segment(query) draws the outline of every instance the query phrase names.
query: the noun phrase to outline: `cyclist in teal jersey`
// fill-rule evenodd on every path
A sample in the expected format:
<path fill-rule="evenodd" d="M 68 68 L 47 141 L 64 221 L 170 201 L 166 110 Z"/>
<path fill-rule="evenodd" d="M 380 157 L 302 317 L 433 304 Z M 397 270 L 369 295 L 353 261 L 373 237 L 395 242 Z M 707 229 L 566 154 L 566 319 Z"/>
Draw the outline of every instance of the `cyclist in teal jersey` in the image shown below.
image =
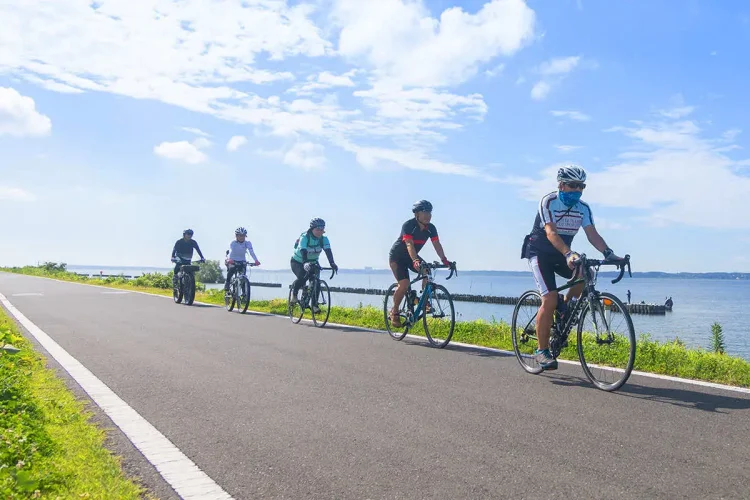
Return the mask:
<path fill-rule="evenodd" d="M 292 270 L 297 278 L 293 286 L 294 287 L 291 302 L 295 304 L 298 300 L 297 294 L 310 276 L 310 272 L 318 261 L 321 253 L 325 252 L 330 266 L 334 271 L 338 271 L 338 266 L 335 264 L 329 240 L 324 234 L 325 230 L 325 221 L 319 218 L 315 218 L 311 220 L 309 229 L 299 237 L 295 244 L 295 251 L 290 262 Z M 317 304 L 313 304 L 313 309 L 317 314 L 319 311 Z"/>

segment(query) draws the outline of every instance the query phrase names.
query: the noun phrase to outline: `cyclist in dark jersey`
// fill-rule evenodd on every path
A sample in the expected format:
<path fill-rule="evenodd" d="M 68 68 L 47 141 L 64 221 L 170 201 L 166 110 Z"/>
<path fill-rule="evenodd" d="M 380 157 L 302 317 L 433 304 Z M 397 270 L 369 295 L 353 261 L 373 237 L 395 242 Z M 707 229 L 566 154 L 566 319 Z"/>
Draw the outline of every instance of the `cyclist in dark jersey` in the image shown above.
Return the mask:
<path fill-rule="evenodd" d="M 586 175 L 584 169 L 577 165 L 569 164 L 560 168 L 557 175 L 558 191 L 551 192 L 541 199 L 531 233 L 525 238 L 522 250 L 522 258 L 527 258 L 542 299 L 541 306 L 538 313 L 536 326 L 538 342 L 538 348 L 535 352 L 535 358 L 544 370 L 555 370 L 558 364 L 549 351 L 549 340 L 554 311 L 558 305 L 558 297 L 555 274 L 567 279 L 572 279 L 580 255 L 570 249 L 573 239 L 582 226 L 589 242 L 609 260 L 620 260 L 608 246 L 595 227 L 589 205 L 580 200 L 585 185 Z M 579 297 L 583 289 L 583 283 L 570 288 L 564 300 L 565 304 L 561 309 L 566 309 L 570 299 Z"/>
<path fill-rule="evenodd" d="M 192 259 L 194 249 L 197 251 L 201 258 L 201 262 L 205 262 L 205 259 L 196 241 L 192 239 L 193 234 L 194 234 L 192 229 L 186 229 L 183 233 L 183 238 L 177 240 L 173 248 L 171 259 L 175 264 L 173 283 L 176 284 L 177 274 L 181 266 L 186 265 L 182 262 L 187 260 L 188 264 Z"/>
<path fill-rule="evenodd" d="M 389 265 L 398 283 L 398 287 L 394 293 L 394 307 L 390 313 L 391 324 L 396 328 L 402 326 L 398 312 L 400 304 L 409 286 L 409 271 L 418 272 L 421 261 L 417 253 L 423 248 L 428 239 L 432 241 L 435 250 L 444 264 L 449 265 L 450 261 L 445 257 L 444 251 L 438 237 L 437 229 L 431 222 L 432 204 L 426 200 L 420 200 L 414 204 L 412 210 L 416 216 L 403 224 L 399 237 L 394 243 L 389 254 Z"/>

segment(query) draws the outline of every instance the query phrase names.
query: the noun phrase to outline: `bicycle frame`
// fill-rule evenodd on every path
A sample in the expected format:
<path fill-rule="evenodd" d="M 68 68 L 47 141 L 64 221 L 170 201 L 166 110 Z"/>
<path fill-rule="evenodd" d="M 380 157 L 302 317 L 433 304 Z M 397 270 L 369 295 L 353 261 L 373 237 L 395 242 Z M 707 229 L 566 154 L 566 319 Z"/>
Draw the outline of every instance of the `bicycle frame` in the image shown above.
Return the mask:
<path fill-rule="evenodd" d="M 404 300 L 408 301 L 407 305 L 412 317 L 408 319 L 410 323 L 415 323 L 420 319 L 427 297 L 431 296 L 433 289 L 432 285 L 435 279 L 431 269 L 451 268 L 451 273 L 447 279 L 450 279 L 456 271 L 454 265 L 448 266 L 435 264 L 431 265 L 424 263 L 421 267 L 417 277 L 410 281 Z M 418 281 L 422 281 L 426 279 L 427 282 L 424 288 L 416 309 L 412 310 L 413 305 L 409 296 L 412 289 L 412 285 Z"/>
<path fill-rule="evenodd" d="M 583 277 L 577 278 L 554 290 L 557 293 L 575 286 L 581 283 L 585 283 L 580 299 L 576 301 L 574 308 L 566 314 L 567 320 L 562 326 L 561 330 L 557 327 L 562 338 L 567 338 L 575 321 L 579 319 L 584 303 L 593 304 L 598 304 L 597 300 L 599 293 L 595 288 L 598 275 L 598 270 L 601 265 L 617 265 L 620 269 L 620 275 L 611 282 L 614 284 L 620 281 L 624 274 L 626 264 L 627 265 L 630 276 L 630 256 L 626 255 L 622 261 L 609 262 L 605 261 L 591 259 L 587 259 L 585 253 L 581 257 L 578 268 L 582 272 Z M 592 319 L 596 321 L 595 314 Z"/>

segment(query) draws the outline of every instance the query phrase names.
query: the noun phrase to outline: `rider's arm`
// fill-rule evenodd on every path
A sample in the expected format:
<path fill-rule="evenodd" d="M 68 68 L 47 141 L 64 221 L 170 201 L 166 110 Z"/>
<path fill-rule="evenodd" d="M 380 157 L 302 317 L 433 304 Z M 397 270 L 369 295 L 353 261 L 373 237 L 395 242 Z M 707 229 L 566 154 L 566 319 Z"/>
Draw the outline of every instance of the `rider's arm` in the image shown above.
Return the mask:
<path fill-rule="evenodd" d="M 406 235 L 408 236 L 404 236 L 404 240 L 407 250 L 408 253 L 412 260 L 418 260 L 418 255 L 414 245 L 413 240 L 410 235 Z"/>
<path fill-rule="evenodd" d="M 434 225 L 430 224 L 431 238 L 432 243 L 435 250 L 438 255 L 443 263 L 449 262 L 445 255 L 444 250 L 438 236 L 437 230 Z"/>
<path fill-rule="evenodd" d="M 557 232 L 556 224 L 553 222 L 549 222 L 545 224 L 545 231 L 548 239 L 553 246 L 560 252 L 564 255 L 566 255 L 572 250 L 565 243 L 562 239 Z"/>
<path fill-rule="evenodd" d="M 308 238 L 306 235 L 302 235 L 304 236 L 301 236 L 299 246 L 300 254 L 302 258 L 303 262 L 307 262 L 308 252 L 307 248 L 308 246 Z"/>
<path fill-rule="evenodd" d="M 602 236 L 598 232 L 593 222 L 593 217 L 590 208 L 586 204 L 583 213 L 583 217 L 582 226 L 589 242 L 607 258 L 614 256 L 613 251 L 608 246 Z"/>
<path fill-rule="evenodd" d="M 326 254 L 330 267 L 334 267 L 335 264 L 334 259 L 330 245 L 330 243 L 327 237 L 323 236 L 323 249 Z"/>
<path fill-rule="evenodd" d="M 176 242 L 173 248 L 171 256 L 172 259 L 175 258 L 176 253 L 177 249 L 178 242 Z"/>
<path fill-rule="evenodd" d="M 245 243 L 246 248 L 248 252 L 253 258 L 255 262 L 258 262 L 258 259 L 254 252 L 252 245 L 250 241 L 246 240 Z"/>
<path fill-rule="evenodd" d="M 201 258 L 201 259 L 205 260 L 205 259 L 199 247 L 197 242 L 195 240 L 191 240 L 193 245 L 193 246 Z"/>
<path fill-rule="evenodd" d="M 594 225 L 591 225 L 583 227 L 589 242 L 598 250 L 607 256 L 611 251 L 602 236 L 598 232 Z"/>

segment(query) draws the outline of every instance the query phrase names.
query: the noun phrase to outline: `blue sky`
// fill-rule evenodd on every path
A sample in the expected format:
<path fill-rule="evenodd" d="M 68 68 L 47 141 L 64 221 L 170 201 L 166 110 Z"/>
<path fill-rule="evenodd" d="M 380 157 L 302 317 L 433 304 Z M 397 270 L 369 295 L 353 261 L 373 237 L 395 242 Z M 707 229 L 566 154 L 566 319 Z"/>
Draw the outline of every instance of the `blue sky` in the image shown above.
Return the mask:
<path fill-rule="evenodd" d="M 75 264 L 167 266 L 173 242 L 190 226 L 207 257 L 221 259 L 236 226 L 245 226 L 265 268 L 287 268 L 293 242 L 312 217 L 323 217 L 340 267 L 386 267 L 388 251 L 415 200 L 427 197 L 435 206 L 433 217 L 448 256 L 464 269 L 527 270 L 519 255 L 522 238 L 531 228 L 540 196 L 555 189 L 554 173 L 562 161 L 580 162 L 590 174 L 584 200 L 590 203 L 599 230 L 617 254 L 631 254 L 635 271 L 749 271 L 746 199 L 750 192 L 746 82 L 750 76 L 746 50 L 750 43 L 750 5 L 740 1 L 635 1 L 627 2 L 494 0 L 490 1 L 329 0 L 312 2 L 269 0 L 211 2 L 207 0 L 59 1 L 32 0 L 0 6 L 4 27 L 0 37 L 0 205 L 4 215 L 0 263 L 15 266 L 47 259 Z M 581 232 L 573 248 L 596 254 Z M 429 244 L 423 256 L 435 257 Z"/>

